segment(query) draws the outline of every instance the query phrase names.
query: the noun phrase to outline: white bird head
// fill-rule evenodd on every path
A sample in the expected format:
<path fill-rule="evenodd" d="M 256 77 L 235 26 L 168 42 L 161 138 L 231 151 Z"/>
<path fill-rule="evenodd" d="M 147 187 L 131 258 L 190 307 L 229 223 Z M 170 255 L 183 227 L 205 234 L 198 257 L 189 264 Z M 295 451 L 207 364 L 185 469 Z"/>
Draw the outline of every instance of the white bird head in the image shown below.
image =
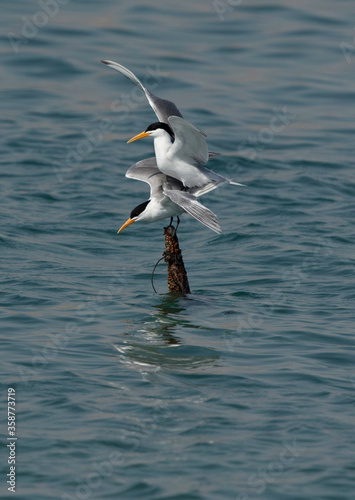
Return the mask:
<path fill-rule="evenodd" d="M 173 141 L 174 137 L 174 134 L 172 129 L 168 124 L 161 122 L 155 122 L 147 127 L 147 129 L 139 134 L 130 139 L 127 143 L 130 143 L 143 138 L 146 137 L 154 137 L 152 138 L 162 137 L 166 136 L 168 134 Z"/>
<path fill-rule="evenodd" d="M 134 222 L 138 221 L 144 217 L 146 208 L 150 201 L 150 200 L 147 201 L 139 205 L 133 209 L 130 215 L 130 217 L 122 226 L 118 231 L 117 234 L 118 234 L 124 229 Z"/>

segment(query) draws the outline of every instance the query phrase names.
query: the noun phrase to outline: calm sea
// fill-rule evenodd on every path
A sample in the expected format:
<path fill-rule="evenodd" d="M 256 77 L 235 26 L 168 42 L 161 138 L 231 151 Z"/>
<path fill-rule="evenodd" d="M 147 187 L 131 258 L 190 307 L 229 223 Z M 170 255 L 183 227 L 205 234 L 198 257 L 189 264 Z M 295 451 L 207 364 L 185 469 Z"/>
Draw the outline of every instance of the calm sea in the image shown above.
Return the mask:
<path fill-rule="evenodd" d="M 354 132 L 355 10 L 352 1 L 182 0 L 178 2 L 144 1 L 3 0 L 1 51 L 1 333 L 2 469 L 0 497 L 9 500 L 10 443 L 14 442 L 16 498 L 27 500 L 351 500 L 355 491 L 354 242 Z M 183 217 L 178 234 L 193 294 L 185 298 L 168 296 L 164 262 L 157 267 L 154 293 L 150 281 L 152 269 L 164 250 L 163 222 L 130 225 L 119 237 L 116 233 L 135 206 L 149 198 L 148 185 L 123 177 L 129 166 L 154 152 L 150 140 L 125 143 L 157 119 L 143 96 L 127 79 L 99 62 L 108 58 L 129 67 L 159 96 L 174 101 L 187 119 L 206 133 L 210 150 L 224 153 L 210 162 L 211 169 L 245 183 L 246 187 L 226 186 L 206 195 L 201 201 L 218 215 L 224 233 L 217 235 L 188 216 Z M 17 440 L 8 440 L 7 408 L 8 388 L 15 389 Z"/>

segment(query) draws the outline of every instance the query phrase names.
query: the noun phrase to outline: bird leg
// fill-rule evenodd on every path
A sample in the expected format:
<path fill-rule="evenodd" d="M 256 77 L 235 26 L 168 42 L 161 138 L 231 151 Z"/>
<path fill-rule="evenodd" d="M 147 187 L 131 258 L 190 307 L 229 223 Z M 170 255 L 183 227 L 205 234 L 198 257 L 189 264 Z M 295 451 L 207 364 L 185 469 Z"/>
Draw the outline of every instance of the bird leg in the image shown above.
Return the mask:
<path fill-rule="evenodd" d="M 177 223 L 175 228 L 173 225 L 173 217 L 170 218 L 170 222 L 168 227 L 170 227 L 174 230 L 174 234 L 175 234 L 180 223 L 180 219 L 179 216 L 175 216 L 177 217 Z"/>
<path fill-rule="evenodd" d="M 180 223 L 180 219 L 178 215 L 177 218 L 177 224 L 175 228 L 175 231 L 177 231 L 177 229 Z"/>

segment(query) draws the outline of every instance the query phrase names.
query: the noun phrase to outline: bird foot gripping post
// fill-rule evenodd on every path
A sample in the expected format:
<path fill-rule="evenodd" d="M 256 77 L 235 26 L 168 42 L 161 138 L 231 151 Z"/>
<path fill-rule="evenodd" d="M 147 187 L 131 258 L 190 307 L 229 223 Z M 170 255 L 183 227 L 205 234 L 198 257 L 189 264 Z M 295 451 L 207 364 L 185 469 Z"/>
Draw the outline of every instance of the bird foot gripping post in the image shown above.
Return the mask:
<path fill-rule="evenodd" d="M 166 263 L 167 263 L 168 277 L 168 284 L 169 292 L 173 293 L 186 294 L 191 294 L 188 279 L 177 237 L 175 228 L 171 225 L 164 228 L 165 240 L 165 245 L 166 249 L 163 255 Z"/>

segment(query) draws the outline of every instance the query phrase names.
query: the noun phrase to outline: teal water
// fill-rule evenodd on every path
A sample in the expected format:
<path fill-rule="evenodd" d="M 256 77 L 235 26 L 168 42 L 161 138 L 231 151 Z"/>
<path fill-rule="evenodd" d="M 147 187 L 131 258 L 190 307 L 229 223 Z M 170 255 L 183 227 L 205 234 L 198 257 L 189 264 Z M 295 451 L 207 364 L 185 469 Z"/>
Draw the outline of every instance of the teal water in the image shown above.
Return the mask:
<path fill-rule="evenodd" d="M 353 498 L 355 487 L 354 396 L 355 392 L 354 341 L 354 131 L 355 18 L 352 1 L 316 0 L 312 2 L 212 1 L 149 2 L 127 1 L 13 2 L 3 0 L 1 52 L 1 280 L 1 400 L 5 405 L 8 386 L 17 389 L 16 497 L 28 500 L 140 499 L 145 500 L 344 500 Z M 217 214 L 224 233 L 217 235 L 185 215 L 178 233 L 193 293 L 187 298 L 168 296 L 164 264 L 157 266 L 154 294 L 150 282 L 151 271 L 164 250 L 163 222 L 130 226 L 117 237 L 116 232 L 134 207 L 148 198 L 148 185 L 123 177 L 128 166 L 152 153 L 152 142 L 142 140 L 127 146 L 126 141 L 156 119 L 151 108 L 128 80 L 101 64 L 100 59 L 111 59 L 130 67 L 158 96 L 173 100 L 187 119 L 206 132 L 210 150 L 224 153 L 210 162 L 216 172 L 236 178 L 248 187 L 224 187 L 205 196 L 202 201 Z M 1 498 L 14 498 L 7 488 L 6 409 L 2 413 Z"/>

